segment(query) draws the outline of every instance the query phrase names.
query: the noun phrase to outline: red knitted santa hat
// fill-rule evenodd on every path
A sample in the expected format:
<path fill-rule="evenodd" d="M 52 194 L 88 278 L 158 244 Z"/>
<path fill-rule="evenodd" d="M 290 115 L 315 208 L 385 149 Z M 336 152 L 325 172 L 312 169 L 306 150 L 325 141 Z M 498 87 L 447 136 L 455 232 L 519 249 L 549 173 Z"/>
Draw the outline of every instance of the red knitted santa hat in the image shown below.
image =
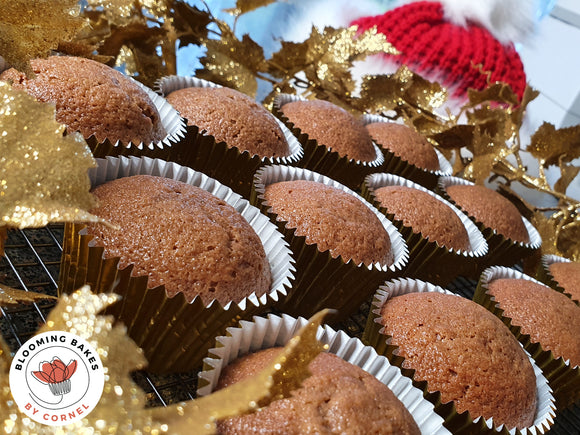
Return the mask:
<path fill-rule="evenodd" d="M 422 1 L 405 5 L 389 11 L 382 15 L 361 18 L 354 21 L 350 25 L 358 25 L 361 32 L 375 26 L 401 54 L 397 56 L 384 55 L 394 62 L 407 65 L 416 72 L 427 77 L 434 77 L 451 90 L 454 96 L 465 99 L 468 87 L 481 90 L 488 86 L 488 75 L 491 83 L 500 81 L 509 84 L 521 101 L 526 84 L 526 78 L 522 62 L 512 43 L 502 44 L 485 28 L 473 22 L 469 22 L 464 26 L 453 23 L 445 19 L 443 6 L 437 2 Z"/>

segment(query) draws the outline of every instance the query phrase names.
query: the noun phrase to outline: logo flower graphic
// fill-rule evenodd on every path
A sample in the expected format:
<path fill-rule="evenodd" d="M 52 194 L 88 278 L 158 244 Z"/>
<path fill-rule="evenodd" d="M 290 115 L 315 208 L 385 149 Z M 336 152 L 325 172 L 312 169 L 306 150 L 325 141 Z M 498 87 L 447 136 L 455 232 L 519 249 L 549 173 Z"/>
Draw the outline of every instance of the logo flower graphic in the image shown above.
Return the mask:
<path fill-rule="evenodd" d="M 55 395 L 62 395 L 70 392 L 71 388 L 71 383 L 70 379 L 75 372 L 77 367 L 77 360 L 71 360 L 68 365 L 65 365 L 61 359 L 55 356 L 51 362 L 44 361 L 40 363 L 40 371 L 33 371 L 32 373 L 35 378 L 42 383 L 48 385 L 51 392 Z"/>

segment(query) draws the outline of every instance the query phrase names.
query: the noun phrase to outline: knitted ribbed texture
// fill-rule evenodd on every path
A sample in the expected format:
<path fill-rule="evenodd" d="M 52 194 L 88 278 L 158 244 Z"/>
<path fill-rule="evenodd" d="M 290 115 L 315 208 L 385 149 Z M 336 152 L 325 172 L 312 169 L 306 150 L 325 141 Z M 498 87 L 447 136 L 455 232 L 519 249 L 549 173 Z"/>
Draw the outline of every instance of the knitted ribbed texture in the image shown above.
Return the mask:
<path fill-rule="evenodd" d="M 487 87 L 487 76 L 485 72 L 489 72 L 491 84 L 498 81 L 508 83 L 521 101 L 526 84 L 526 77 L 521 60 L 513 45 L 503 45 L 492 36 L 488 30 L 474 23 L 470 23 L 464 27 L 445 21 L 443 6 L 437 2 L 415 2 L 391 10 L 382 15 L 365 17 L 353 21 L 350 25 L 358 25 L 360 32 L 369 29 L 376 25 L 378 32 L 385 34 L 388 40 L 401 54 L 397 56 L 386 55 L 391 61 L 407 65 L 413 70 L 421 75 L 434 77 L 444 85 L 452 90 L 455 97 L 466 98 L 468 88 L 481 90 Z"/>

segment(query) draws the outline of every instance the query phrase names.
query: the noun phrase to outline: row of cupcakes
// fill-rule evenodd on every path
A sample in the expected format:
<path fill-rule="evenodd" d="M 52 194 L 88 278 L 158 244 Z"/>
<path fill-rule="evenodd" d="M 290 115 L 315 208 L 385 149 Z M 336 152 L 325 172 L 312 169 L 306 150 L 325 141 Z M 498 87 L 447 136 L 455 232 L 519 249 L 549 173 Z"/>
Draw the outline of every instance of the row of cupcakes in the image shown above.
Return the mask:
<path fill-rule="evenodd" d="M 277 305 L 269 300 L 259 306 L 257 295 L 251 295 L 243 302 L 225 304 L 225 311 L 217 299 L 205 305 L 202 299 L 187 300 L 182 295 L 169 299 L 162 288 L 148 289 L 147 280 L 142 276 L 131 276 L 131 268 L 118 267 L 119 258 L 104 258 L 102 248 L 89 246 L 86 234 L 76 232 L 78 228 L 68 231 L 65 240 L 65 253 L 61 278 L 72 280 L 68 288 L 73 289 L 91 276 L 96 280 L 94 286 L 107 292 L 117 280 L 122 283 L 115 290 L 124 296 L 123 302 L 109 312 L 129 325 L 129 332 L 145 350 L 156 369 L 160 359 L 165 365 L 160 370 L 174 369 L 185 362 L 190 364 L 205 353 L 216 334 L 223 333 L 225 327 L 236 322 L 237 318 L 254 314 Z M 96 185 L 108 180 L 142 173 L 180 180 L 202 187 L 229 201 L 242 211 L 249 208 L 247 201 L 224 186 L 195 171 L 172 163 L 144 158 L 109 158 L 99 161 L 99 168 L 91 175 Z M 263 168 L 261 180 L 270 184 L 274 181 L 310 181 L 335 187 L 340 185 L 332 180 L 313 172 L 292 167 L 272 167 Z M 341 301 L 344 296 L 339 293 L 335 299 L 319 292 L 302 308 L 316 310 Z M 286 297 L 285 290 L 296 291 L 299 287 L 287 289 L 282 286 L 270 298 L 282 303 L 279 308 L 301 306 Z M 319 284 L 323 285 L 334 276 L 341 282 L 340 275 L 332 267 L 323 271 Z M 264 244 L 284 249 L 286 244 L 279 234 L 275 237 L 268 237 Z M 284 259 L 281 277 L 288 284 L 294 271 Z M 160 209 L 155 215 L 155 225 L 162 228 L 165 217 Z M 355 275 L 355 279 L 346 281 L 358 291 L 363 275 Z M 275 233 L 271 222 L 262 219 L 257 227 L 269 228 L 266 233 Z M 69 238 L 85 239 L 85 243 L 80 242 L 76 249 L 70 250 Z M 321 253 L 308 255 L 316 274 L 320 263 L 314 260 Z M 354 266 L 353 262 L 345 262 L 340 259 L 336 269 Z M 568 386 L 568 372 L 563 373 L 561 382 Z M 375 290 L 378 281 L 384 281 L 388 275 L 373 279 Z M 341 190 L 352 196 L 357 195 L 342 185 Z M 136 196 L 135 185 L 132 190 L 124 194 L 131 196 Z M 366 268 L 362 262 L 357 273 L 363 273 Z M 323 264 L 334 257 L 326 255 Z M 396 231 L 391 233 L 393 240 L 397 240 Z M 85 275 L 72 272 L 73 270 L 84 271 Z M 317 297 L 323 300 L 317 307 Z M 260 214 L 254 209 L 255 216 Z M 344 306 L 347 310 L 353 306 Z M 249 302 L 256 302 L 253 307 Z M 458 423 L 448 423 L 452 426 Z"/>

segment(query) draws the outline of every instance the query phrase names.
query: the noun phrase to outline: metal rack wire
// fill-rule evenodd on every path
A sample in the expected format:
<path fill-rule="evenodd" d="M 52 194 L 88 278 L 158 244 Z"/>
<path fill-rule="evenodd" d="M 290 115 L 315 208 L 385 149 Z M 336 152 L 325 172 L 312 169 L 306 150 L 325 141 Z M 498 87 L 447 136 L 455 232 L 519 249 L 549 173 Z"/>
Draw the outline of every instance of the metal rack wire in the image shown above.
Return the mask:
<path fill-rule="evenodd" d="M 64 225 L 54 224 L 44 228 L 9 231 L 5 249 L 5 256 L 0 258 L 0 282 L 11 287 L 57 296 L 57 283 L 62 249 L 61 242 L 63 237 Z M 146 394 L 149 406 L 163 406 L 196 398 L 197 372 L 161 376 L 140 371 L 132 374 L 133 378 Z M 0 331 L 13 352 L 35 333 L 39 326 L 44 323 L 49 312 L 55 306 L 55 301 L 48 300 L 34 304 L 0 307 Z M 555 425 L 550 430 L 549 434 L 580 434 L 580 402 L 557 414 Z M 365 326 L 370 304 L 362 304 L 360 311 L 338 326 L 352 336 L 360 336 Z M 465 297 L 472 298 L 476 281 L 460 277 L 446 288 Z"/>

